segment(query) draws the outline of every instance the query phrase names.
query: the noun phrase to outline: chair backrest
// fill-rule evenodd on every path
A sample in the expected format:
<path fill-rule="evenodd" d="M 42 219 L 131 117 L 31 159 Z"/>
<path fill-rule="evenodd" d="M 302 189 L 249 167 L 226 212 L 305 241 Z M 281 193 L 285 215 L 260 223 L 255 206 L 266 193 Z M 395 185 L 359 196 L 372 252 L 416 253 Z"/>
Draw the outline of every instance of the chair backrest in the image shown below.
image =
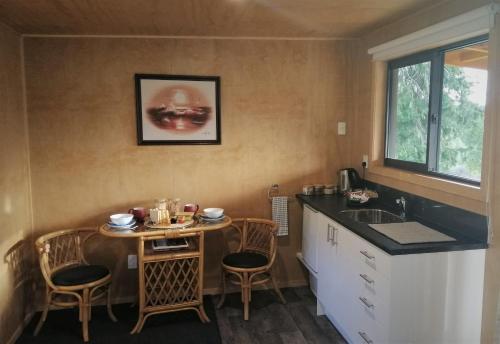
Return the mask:
<path fill-rule="evenodd" d="M 240 218 L 232 220 L 232 227 L 238 230 L 240 235 L 240 244 L 237 252 L 242 252 L 244 251 L 261 253 L 268 257 L 269 265 L 273 264 L 276 255 L 277 247 L 277 238 L 278 224 L 268 219 L 248 218 Z"/>
<path fill-rule="evenodd" d="M 39 256 L 39 261 L 42 274 L 46 282 L 53 288 L 55 288 L 51 280 L 52 274 L 57 271 L 69 266 L 78 265 L 83 263 L 87 264 L 83 252 L 84 243 L 93 235 L 98 233 L 96 228 L 79 228 L 77 229 L 67 229 L 49 233 L 41 236 L 34 242 Z"/>

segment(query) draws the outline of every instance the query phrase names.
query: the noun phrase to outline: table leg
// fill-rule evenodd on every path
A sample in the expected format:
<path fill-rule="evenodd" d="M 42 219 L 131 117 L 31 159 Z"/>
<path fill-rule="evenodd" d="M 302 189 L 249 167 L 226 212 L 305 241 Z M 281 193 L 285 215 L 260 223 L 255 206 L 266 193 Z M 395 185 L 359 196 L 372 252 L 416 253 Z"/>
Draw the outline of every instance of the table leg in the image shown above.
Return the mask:
<path fill-rule="evenodd" d="M 144 272 L 144 239 L 145 238 L 141 237 L 137 239 L 137 249 L 138 271 L 138 289 L 139 299 L 138 318 L 137 322 L 135 326 L 131 332 L 131 334 L 138 333 L 141 331 L 144 324 L 144 317 L 145 297 L 144 282 L 145 284 L 144 277 L 145 279 Z"/>

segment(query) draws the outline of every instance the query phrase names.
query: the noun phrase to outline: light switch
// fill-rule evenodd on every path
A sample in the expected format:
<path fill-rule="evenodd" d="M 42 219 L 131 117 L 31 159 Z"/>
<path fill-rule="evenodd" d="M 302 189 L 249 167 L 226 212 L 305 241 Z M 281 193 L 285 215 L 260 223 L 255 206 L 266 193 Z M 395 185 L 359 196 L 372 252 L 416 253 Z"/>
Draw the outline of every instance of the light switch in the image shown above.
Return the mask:
<path fill-rule="evenodd" d="M 338 135 L 346 135 L 346 122 L 338 122 Z"/>

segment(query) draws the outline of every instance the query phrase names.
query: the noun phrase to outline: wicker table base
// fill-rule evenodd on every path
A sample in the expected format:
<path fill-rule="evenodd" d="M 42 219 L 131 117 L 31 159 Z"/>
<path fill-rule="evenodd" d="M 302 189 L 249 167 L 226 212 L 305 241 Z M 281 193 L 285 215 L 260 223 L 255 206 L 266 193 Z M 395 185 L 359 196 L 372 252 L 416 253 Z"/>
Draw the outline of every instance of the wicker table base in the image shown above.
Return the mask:
<path fill-rule="evenodd" d="M 112 231 L 106 225 L 100 226 L 100 231 L 103 235 L 115 237 L 132 237 L 137 239 L 138 272 L 139 286 L 139 314 L 137 323 L 131 332 L 132 334 L 141 332 L 145 322 L 152 315 L 184 310 L 195 310 L 203 323 L 210 321 L 204 310 L 203 303 L 204 244 L 204 236 L 206 231 L 221 229 L 231 224 L 231 219 L 227 217 L 223 222 L 215 224 L 197 224 L 189 228 L 170 230 L 153 230 L 142 227 L 133 232 L 126 232 Z M 174 251 L 153 251 L 151 241 L 168 238 L 187 238 L 190 247 Z"/>

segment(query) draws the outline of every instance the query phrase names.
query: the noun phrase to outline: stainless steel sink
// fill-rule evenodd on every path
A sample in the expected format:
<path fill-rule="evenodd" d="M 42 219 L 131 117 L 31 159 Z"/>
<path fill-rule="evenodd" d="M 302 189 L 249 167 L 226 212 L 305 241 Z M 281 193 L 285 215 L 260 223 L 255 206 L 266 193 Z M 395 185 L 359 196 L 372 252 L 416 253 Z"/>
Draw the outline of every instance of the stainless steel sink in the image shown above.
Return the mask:
<path fill-rule="evenodd" d="M 380 209 L 355 209 L 351 210 L 344 210 L 339 213 L 346 215 L 351 219 L 358 222 L 373 224 L 393 223 L 397 223 L 404 222 L 402 218 L 394 214 L 384 210 Z"/>

